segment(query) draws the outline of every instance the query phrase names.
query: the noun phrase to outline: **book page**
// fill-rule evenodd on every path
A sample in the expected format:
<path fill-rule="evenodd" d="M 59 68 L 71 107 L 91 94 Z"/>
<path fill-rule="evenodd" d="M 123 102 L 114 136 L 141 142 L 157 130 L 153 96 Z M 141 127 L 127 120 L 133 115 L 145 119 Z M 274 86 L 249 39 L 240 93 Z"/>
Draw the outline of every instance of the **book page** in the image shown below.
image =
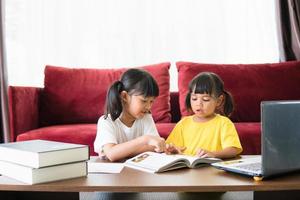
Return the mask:
<path fill-rule="evenodd" d="M 200 158 L 195 156 L 191 156 L 185 155 L 177 154 L 175 155 L 177 158 L 186 159 L 189 163 L 188 162 L 189 166 L 193 164 L 192 163 L 196 161 L 196 160 Z"/>
<path fill-rule="evenodd" d="M 102 163 L 88 162 L 88 173 L 120 173 L 122 170 L 124 166 L 123 163 Z"/>
<path fill-rule="evenodd" d="M 208 164 L 220 161 L 222 161 L 221 159 L 217 158 L 200 158 L 196 156 L 181 155 L 177 155 L 178 158 L 183 158 L 189 161 L 189 166 L 192 167 L 196 167 L 199 163 L 199 165 L 204 164 Z"/>
<path fill-rule="evenodd" d="M 172 163 L 178 159 L 176 156 L 169 155 L 152 152 L 145 152 L 127 161 L 126 162 L 130 164 L 155 171 L 160 171 L 158 170 L 164 167 L 167 166 L 171 163 Z"/>

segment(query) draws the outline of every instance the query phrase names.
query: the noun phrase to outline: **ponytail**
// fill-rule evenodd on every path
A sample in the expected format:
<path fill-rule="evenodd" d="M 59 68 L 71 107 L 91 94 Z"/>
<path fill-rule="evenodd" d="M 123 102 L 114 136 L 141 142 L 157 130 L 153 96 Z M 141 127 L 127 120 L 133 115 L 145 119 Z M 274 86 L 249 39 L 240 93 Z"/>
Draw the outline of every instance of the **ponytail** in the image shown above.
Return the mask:
<path fill-rule="evenodd" d="M 123 109 L 122 103 L 120 95 L 121 91 L 122 93 L 123 87 L 124 87 L 122 82 L 120 81 L 115 81 L 109 89 L 107 93 L 106 100 L 105 119 L 107 118 L 110 113 L 110 115 L 113 121 L 115 121 L 120 115 Z"/>
<path fill-rule="evenodd" d="M 227 118 L 228 117 L 232 114 L 234 106 L 233 98 L 231 94 L 228 92 L 224 90 L 223 92 L 224 96 L 224 102 L 222 104 L 223 108 L 222 110 L 223 116 L 224 114 Z"/>

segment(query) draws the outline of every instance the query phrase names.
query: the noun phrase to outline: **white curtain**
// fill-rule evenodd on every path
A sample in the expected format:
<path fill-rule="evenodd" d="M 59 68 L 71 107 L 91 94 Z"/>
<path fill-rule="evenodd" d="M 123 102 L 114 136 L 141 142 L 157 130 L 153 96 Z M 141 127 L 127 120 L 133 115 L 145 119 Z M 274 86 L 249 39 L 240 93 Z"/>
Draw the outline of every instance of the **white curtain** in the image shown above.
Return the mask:
<path fill-rule="evenodd" d="M 3 39 L 5 37 L 4 35 L 3 16 L 4 6 L 3 1 L 0 0 L 0 114 L 1 112 L 0 119 L 0 143 L 9 141 L 9 127 L 8 110 L 7 81 L 6 56 L 6 48 L 5 43 Z"/>
<path fill-rule="evenodd" d="M 171 61 L 171 91 L 177 91 L 177 73 L 175 65 L 175 61 L 187 61 L 211 63 L 247 63 L 278 62 L 278 48 L 276 30 L 274 0 L 268 0 L 133 0 L 6 0 L 6 13 L 5 17 L 7 52 L 8 77 L 10 85 L 43 86 L 43 71 L 46 64 L 59 66 L 99 68 L 104 67 L 127 67 L 144 65 L 167 61 Z"/>

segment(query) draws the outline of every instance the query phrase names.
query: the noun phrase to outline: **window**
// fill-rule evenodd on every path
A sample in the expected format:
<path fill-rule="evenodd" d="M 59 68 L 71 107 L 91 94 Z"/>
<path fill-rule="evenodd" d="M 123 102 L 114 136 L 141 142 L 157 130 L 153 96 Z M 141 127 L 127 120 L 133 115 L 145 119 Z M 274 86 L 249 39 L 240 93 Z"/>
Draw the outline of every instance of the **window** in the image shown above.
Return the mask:
<path fill-rule="evenodd" d="M 228 0 L 224 1 L 214 0 L 109 0 L 10 0 L 6 2 L 6 14 L 5 18 L 7 55 L 8 77 L 10 85 L 20 85 L 43 86 L 43 71 L 46 64 L 69 67 L 87 67 L 91 68 L 110 67 L 133 67 L 167 61 L 171 61 L 171 91 L 177 91 L 177 73 L 175 65 L 175 61 L 187 61 L 213 63 L 253 63 L 278 62 L 278 49 L 275 16 L 275 6 L 273 0 Z"/>

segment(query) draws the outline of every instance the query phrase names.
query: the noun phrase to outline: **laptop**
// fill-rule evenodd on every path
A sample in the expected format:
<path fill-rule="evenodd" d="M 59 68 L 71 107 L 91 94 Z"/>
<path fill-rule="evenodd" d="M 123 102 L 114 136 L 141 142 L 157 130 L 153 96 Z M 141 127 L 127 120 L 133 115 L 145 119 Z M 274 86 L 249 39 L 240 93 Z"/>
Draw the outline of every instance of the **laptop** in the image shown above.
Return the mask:
<path fill-rule="evenodd" d="M 261 137 L 261 155 L 255 156 L 251 156 L 248 158 L 225 161 L 214 163 L 211 165 L 217 168 L 228 171 L 242 174 L 259 178 L 263 178 L 295 171 L 300 170 L 300 101 L 263 101 L 261 104 L 261 128 L 262 132 Z"/>

